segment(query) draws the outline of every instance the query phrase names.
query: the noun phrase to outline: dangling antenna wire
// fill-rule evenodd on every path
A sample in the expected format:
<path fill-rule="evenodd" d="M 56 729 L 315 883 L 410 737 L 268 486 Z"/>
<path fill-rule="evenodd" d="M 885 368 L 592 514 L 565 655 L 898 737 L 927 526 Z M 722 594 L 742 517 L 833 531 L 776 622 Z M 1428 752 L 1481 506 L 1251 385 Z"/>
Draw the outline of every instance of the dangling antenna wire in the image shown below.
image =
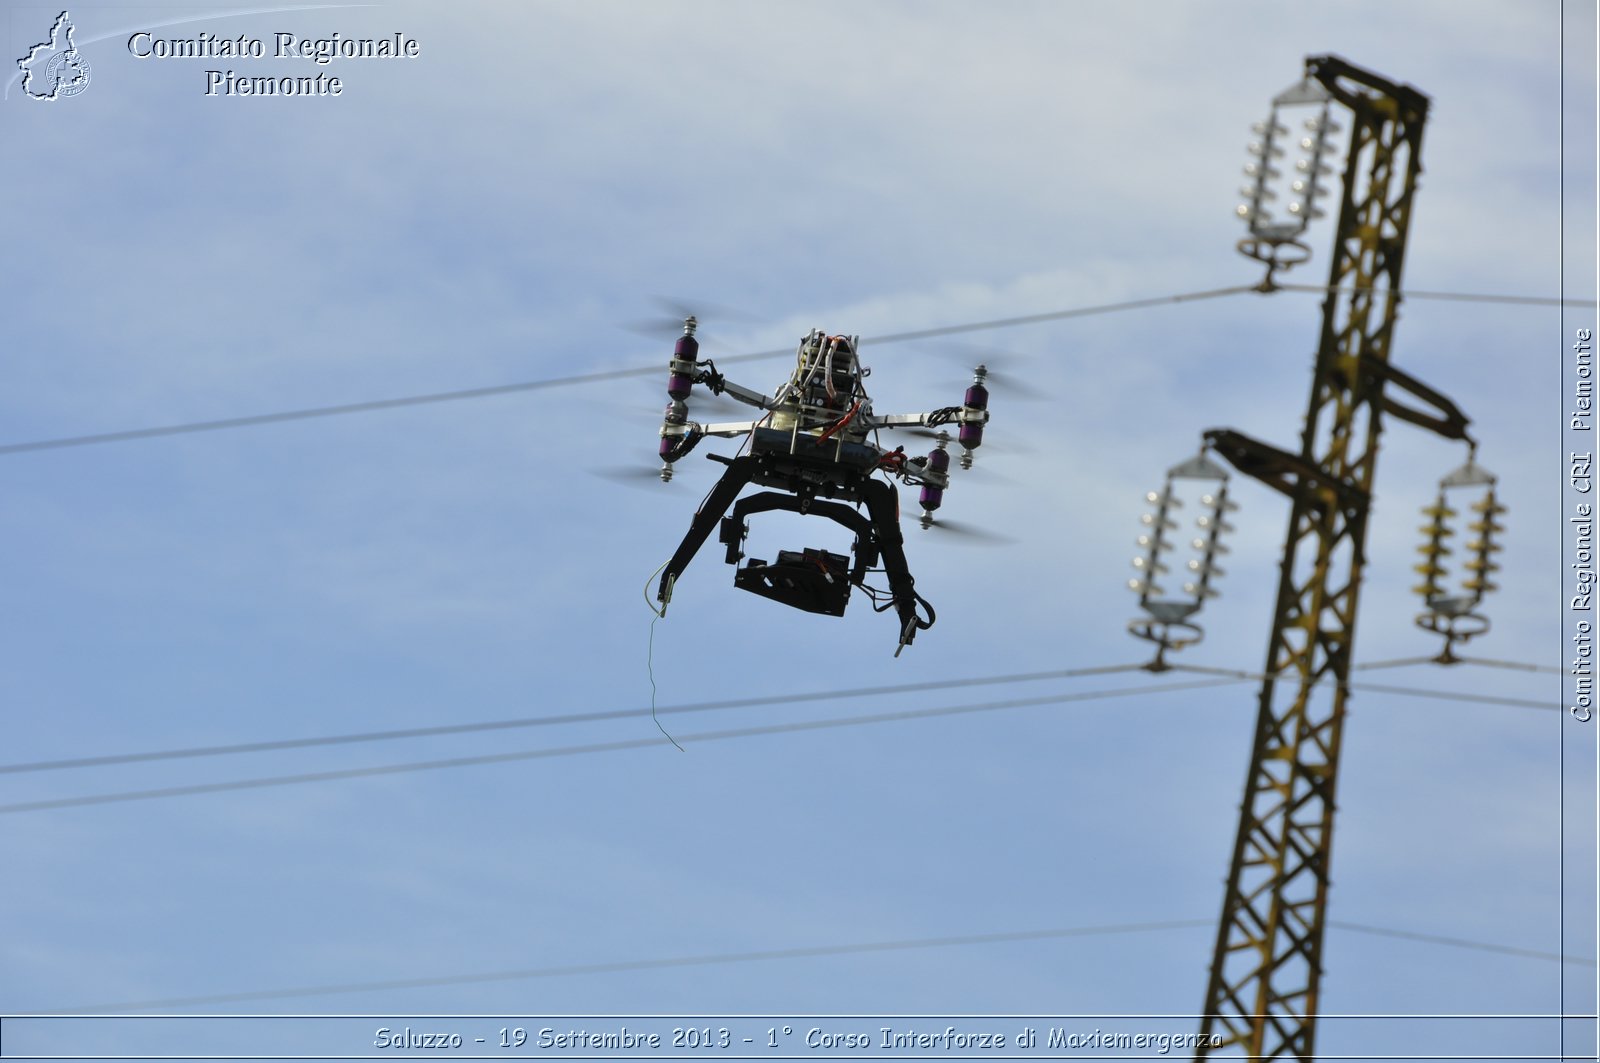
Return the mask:
<path fill-rule="evenodd" d="M 663 562 L 651 575 L 644 586 L 644 599 L 652 614 L 647 643 L 647 673 L 651 687 L 651 714 L 652 720 L 664 736 L 681 752 L 687 752 L 664 727 L 659 720 L 656 709 L 657 688 L 653 675 L 653 636 L 655 624 L 665 614 L 665 603 L 658 609 L 649 596 L 649 589 L 658 574 L 663 571 L 669 562 Z M 675 581 L 669 582 L 668 596 L 670 599 L 670 588 Z"/>

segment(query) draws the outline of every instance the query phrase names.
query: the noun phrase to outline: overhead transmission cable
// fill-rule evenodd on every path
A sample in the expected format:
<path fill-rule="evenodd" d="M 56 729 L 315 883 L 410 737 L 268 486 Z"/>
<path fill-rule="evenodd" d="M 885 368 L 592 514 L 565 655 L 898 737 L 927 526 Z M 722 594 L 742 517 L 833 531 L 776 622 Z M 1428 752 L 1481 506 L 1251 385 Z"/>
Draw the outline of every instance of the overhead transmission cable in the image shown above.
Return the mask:
<path fill-rule="evenodd" d="M 601 371 L 523 382 L 228 418 L 0 445 L 0 456 L 25 452 L 114 443 L 157 437 L 249 427 L 289 421 L 311 419 L 565 387 L 657 374 L 662 370 L 658 363 L 645 366 Z M 923 339 L 1198 300 L 1252 291 L 1248 285 L 1092 306 L 1025 316 L 951 325 L 879 336 L 863 341 L 879 344 Z M 793 356 L 793 347 L 718 357 L 719 362 L 732 363 Z"/>
<path fill-rule="evenodd" d="M 1450 691 L 1428 690 L 1368 683 L 1345 683 L 1345 690 L 1430 698 L 1552 711 L 1563 711 L 1563 707 L 1557 702 Z M 1241 680 L 1259 681 L 1268 678 L 1266 673 L 1183 664 L 1170 664 L 1170 669 L 1207 675 L 1228 676 Z M 1272 678 L 1288 681 L 1295 677 L 1289 673 L 1280 673 Z"/>
<path fill-rule="evenodd" d="M 195 746 L 0 764 L 0 775 L 20 774 L 302 749 L 628 719 L 650 715 L 651 709 L 632 708 L 499 719 L 452 724 L 202 746 Z M 1045 681 L 1144 671 L 1144 664 L 1124 664 L 970 677 L 696 702 L 656 708 L 657 715 L 676 714 L 922 692 L 949 689 Z M 1397 687 L 1366 688 L 1405 696 L 1451 698 L 1458 696 L 1446 692 Z M 1551 670 L 1540 665 L 1462 658 L 1460 663 L 1475 663 L 1522 670 Z M 1435 658 L 1421 657 L 1371 663 L 1355 667 L 1378 668 L 1435 662 Z M 1520 707 L 1548 708 L 1543 702 L 1501 698 L 1494 703 Z M 1244 671 L 1214 670 L 1239 679 L 1259 680 L 1263 675 Z M 1194 666 L 1193 671 L 1213 671 Z"/>
<path fill-rule="evenodd" d="M 313 985 L 262 990 L 93 1004 L 28 1013 L 54 1015 L 119 1013 L 305 997 L 434 988 L 513 981 L 690 967 L 831 957 L 875 953 L 1193 929 L 1215 926 L 1213 919 L 1185 919 L 881 941 L 539 967 L 466 974 Z M 1596 966 L 1595 959 L 1458 938 L 1331 920 L 1328 926 L 1353 932 L 1582 966 Z"/>
<path fill-rule="evenodd" d="M 1428 664 L 1470 664 L 1512 670 L 1541 673 L 1569 675 L 1573 673 L 1568 669 L 1555 666 L 1471 657 L 1453 657 L 1448 661 L 1442 661 L 1435 655 L 1352 664 L 1352 670 L 1369 670 Z"/>
<path fill-rule="evenodd" d="M 227 755 L 494 731 L 633 718 L 649 715 L 650 709 L 617 709 L 344 734 L 194 747 L 4 764 L 0 764 L 0 775 Z M 1009 684 L 1143 671 L 1141 663 L 963 678 L 957 678 L 699 702 L 657 708 L 660 715 L 910 693 L 966 687 Z"/>
<path fill-rule="evenodd" d="M 0 456 L 30 452 L 133 441 L 142 439 L 261 426 L 268 424 L 323 418 L 603 382 L 660 373 L 660 365 L 653 365 L 600 371 L 522 382 L 233 417 L 6 444 L 0 444 Z M 1256 291 L 1256 286 L 1234 286 L 1217 289 L 1156 297 L 882 335 L 863 341 L 878 344 L 910 341 L 1196 301 Z M 1401 292 L 1401 296 L 1505 303 L 1595 305 L 1591 302 L 1533 297 L 1433 292 Z M 753 361 L 793 355 L 792 347 L 726 356 L 718 360 L 727 363 Z M 1326 288 L 1306 285 L 1278 285 L 1285 290 L 1322 292 Z"/>
<path fill-rule="evenodd" d="M 1333 292 L 1342 294 L 1373 293 L 1398 297 L 1404 299 L 1416 299 L 1542 306 L 1597 306 L 1595 300 L 1560 297 L 1544 297 L 1426 291 L 1411 289 L 1395 291 L 1382 288 L 1360 287 L 1342 287 L 1302 284 L 1285 284 L 1274 281 L 1272 286 L 1276 289 L 1319 294 Z"/>
<path fill-rule="evenodd" d="M 866 953 L 914 950 L 930 948 L 1196 928 L 1211 925 L 1211 920 L 1187 920 L 1107 925 L 846 944 L 584 964 L 578 964 L 472 974 L 336 984 L 152 1000 L 95 1004 L 35 1014 L 109 1013 L 300 997 L 478 984 L 492 982 L 776 960 L 817 958 Z"/>
<path fill-rule="evenodd" d="M 643 738 L 347 769 L 270 776 L 6 804 L 0 804 L 0 814 L 12 814 L 399 774 L 637 749 L 662 744 L 659 738 Z M 1216 677 L 1204 680 L 1042 696 L 695 733 L 682 736 L 684 741 L 714 741 L 949 716 L 1147 694 L 1156 694 L 1262 680 L 1262 673 L 1175 664 L 1172 668 Z M 1369 684 L 1351 684 L 1349 688 L 1386 694 L 1558 711 L 1560 707 L 1542 701 Z M 682 712 L 799 700 L 859 696 L 864 692 L 845 691 L 822 694 L 797 695 L 665 708 L 660 712 Z M 362 735 L 251 744 L 256 748 L 293 748 L 400 735 L 379 732 Z M 569 722 L 648 715 L 647 708 L 534 719 L 539 722 Z M 127 763 L 123 758 L 160 759 L 169 756 L 205 756 L 207 749 L 120 755 L 113 763 Z M 457 728 L 415 729 L 425 733 L 449 733 Z M 893 688 L 867 688 L 865 693 L 888 693 Z M 237 747 L 208 747 L 223 752 L 244 751 Z M 979 685 L 986 679 L 959 681 L 966 685 Z M 37 770 L 32 764 L 9 767 Z M 44 765 L 59 765 L 63 762 L 33 762 Z M 955 681 L 936 685 L 955 686 Z"/>
<path fill-rule="evenodd" d="M 332 770 L 5 804 L 0 805 L 0 814 L 14 814 L 184 796 L 412 773 L 416 772 L 621 751 L 663 745 L 664 739 L 652 737 L 469 756 L 361 768 Z M 1235 676 L 1107 690 L 1060 694 L 932 708 L 916 709 L 686 734 L 678 737 L 684 742 L 706 742 L 952 716 L 1027 707 L 1173 692 L 1241 683 Z"/>

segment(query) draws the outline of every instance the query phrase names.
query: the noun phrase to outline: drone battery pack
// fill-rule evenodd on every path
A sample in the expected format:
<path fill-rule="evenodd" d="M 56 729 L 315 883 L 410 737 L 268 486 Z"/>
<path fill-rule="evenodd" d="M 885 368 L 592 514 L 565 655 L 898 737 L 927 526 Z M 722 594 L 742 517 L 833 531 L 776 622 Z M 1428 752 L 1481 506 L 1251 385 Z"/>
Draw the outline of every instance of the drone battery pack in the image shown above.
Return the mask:
<path fill-rule="evenodd" d="M 735 572 L 735 586 L 804 611 L 834 616 L 844 615 L 850 591 L 847 557 L 826 551 L 807 548 L 800 552 L 780 551 L 777 559 L 772 565 L 754 558 Z"/>

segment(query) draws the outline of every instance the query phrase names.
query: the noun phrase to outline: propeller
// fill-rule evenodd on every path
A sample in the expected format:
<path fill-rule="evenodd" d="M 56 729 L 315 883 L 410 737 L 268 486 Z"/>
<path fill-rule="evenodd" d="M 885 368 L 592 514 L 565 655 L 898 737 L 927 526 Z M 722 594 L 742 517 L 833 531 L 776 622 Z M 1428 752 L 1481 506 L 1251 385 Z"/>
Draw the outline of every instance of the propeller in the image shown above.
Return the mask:
<path fill-rule="evenodd" d="M 630 487 L 648 489 L 663 482 L 660 473 L 660 463 L 653 465 L 636 464 L 598 467 L 585 470 L 592 475 Z"/>
<path fill-rule="evenodd" d="M 670 339 L 682 334 L 685 320 L 692 317 L 701 323 L 708 319 L 723 321 L 752 321 L 756 318 L 749 313 L 699 300 L 691 301 L 673 297 L 656 295 L 649 299 L 661 311 L 658 315 L 622 323 L 621 327 L 629 331 L 658 338 Z"/>
<path fill-rule="evenodd" d="M 937 441 L 942 434 L 951 439 L 952 445 L 959 446 L 954 441 L 954 435 L 959 426 L 952 422 L 939 428 L 932 428 L 921 426 L 900 426 L 882 429 L 885 433 L 900 433 Z M 982 444 L 983 451 L 996 451 L 1002 453 L 1035 453 L 1037 448 L 1011 440 L 1006 440 L 996 443 L 987 434 Z"/>
<path fill-rule="evenodd" d="M 921 521 L 923 530 L 938 530 L 947 538 L 958 538 L 975 545 L 1004 545 L 1015 544 L 1018 540 L 968 523 L 924 516 Z"/>
<path fill-rule="evenodd" d="M 1031 402 L 1052 401 L 1053 397 L 1015 371 L 1002 368 L 997 370 L 994 366 L 1013 366 L 1029 360 L 1027 356 L 987 346 L 950 341 L 930 345 L 944 360 L 961 363 L 969 368 L 981 364 L 987 367 L 986 385 L 1012 399 Z"/>

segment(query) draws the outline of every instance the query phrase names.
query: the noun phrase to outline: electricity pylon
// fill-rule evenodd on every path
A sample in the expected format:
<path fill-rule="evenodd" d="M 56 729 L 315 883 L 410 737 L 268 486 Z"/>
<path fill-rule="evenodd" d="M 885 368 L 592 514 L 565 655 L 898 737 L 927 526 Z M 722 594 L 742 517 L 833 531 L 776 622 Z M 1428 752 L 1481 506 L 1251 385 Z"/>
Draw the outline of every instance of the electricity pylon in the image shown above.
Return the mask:
<path fill-rule="evenodd" d="M 1244 1054 L 1253 1059 L 1313 1059 L 1339 755 L 1371 497 L 1383 415 L 1391 414 L 1450 438 L 1467 439 L 1467 420 L 1448 399 L 1389 365 L 1412 204 L 1420 168 L 1420 148 L 1428 97 L 1332 56 L 1308 57 L 1303 92 L 1279 100 L 1299 103 L 1322 90 L 1349 113 L 1352 127 L 1312 388 L 1299 454 L 1288 453 L 1226 429 L 1205 433 L 1211 448 L 1238 468 L 1286 494 L 1293 501 L 1249 769 L 1209 981 L 1199 1056 Z M 1270 271 L 1293 265 L 1254 246 L 1245 252 L 1269 263 L 1265 291 L 1273 287 Z M 1401 404 L 1392 397 L 1399 389 L 1433 408 L 1429 411 Z M 1273 149 L 1269 139 L 1259 152 L 1269 169 Z M 1277 127 L 1276 104 L 1267 132 Z"/>

